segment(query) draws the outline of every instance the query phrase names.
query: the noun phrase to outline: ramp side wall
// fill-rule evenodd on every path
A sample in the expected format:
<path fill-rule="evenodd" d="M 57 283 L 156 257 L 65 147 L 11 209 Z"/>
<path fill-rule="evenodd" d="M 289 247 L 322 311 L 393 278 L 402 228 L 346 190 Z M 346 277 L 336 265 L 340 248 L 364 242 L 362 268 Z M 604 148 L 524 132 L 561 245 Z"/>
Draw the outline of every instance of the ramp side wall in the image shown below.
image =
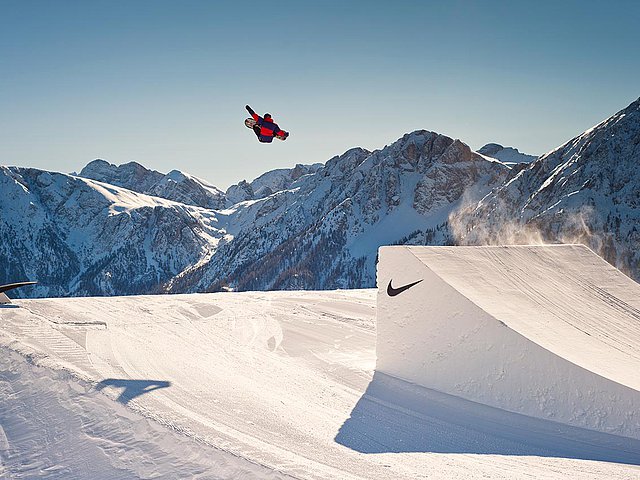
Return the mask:
<path fill-rule="evenodd" d="M 462 295 L 428 268 L 405 247 L 382 247 L 379 252 L 377 314 L 377 371 L 429 388 L 509 411 L 609 433 L 640 439 L 640 392 L 611 381 L 576 365 L 541 347 L 494 318 Z M 422 282 L 398 295 L 391 297 L 386 292 L 390 280 L 395 288 L 422 279 Z"/>

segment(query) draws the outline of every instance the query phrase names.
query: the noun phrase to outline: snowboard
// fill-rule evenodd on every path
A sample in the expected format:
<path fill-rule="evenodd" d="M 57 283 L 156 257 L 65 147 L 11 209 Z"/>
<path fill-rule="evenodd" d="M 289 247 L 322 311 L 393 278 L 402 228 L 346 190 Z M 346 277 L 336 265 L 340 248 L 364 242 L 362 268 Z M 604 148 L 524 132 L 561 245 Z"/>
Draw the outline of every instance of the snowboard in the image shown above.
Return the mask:
<path fill-rule="evenodd" d="M 244 123 L 247 128 L 253 129 L 257 122 L 252 118 L 247 118 Z M 273 138 L 284 141 L 289 136 L 288 132 L 281 131 L 280 134 L 277 135 Z"/>

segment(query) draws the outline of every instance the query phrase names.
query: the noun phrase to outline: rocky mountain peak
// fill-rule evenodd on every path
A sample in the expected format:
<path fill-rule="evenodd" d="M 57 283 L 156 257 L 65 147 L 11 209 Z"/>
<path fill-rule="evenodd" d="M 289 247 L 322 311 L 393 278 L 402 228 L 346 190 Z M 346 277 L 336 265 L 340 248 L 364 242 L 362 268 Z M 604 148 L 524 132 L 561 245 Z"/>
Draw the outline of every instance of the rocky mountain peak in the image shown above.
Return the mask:
<path fill-rule="evenodd" d="M 224 193 L 211 184 L 179 170 L 173 170 L 167 174 L 148 169 L 136 162 L 131 162 L 119 165 L 115 165 L 98 158 L 86 165 L 80 172 L 79 176 L 118 186 L 135 192 L 147 194 L 190 205 L 213 209 L 224 208 L 227 202 Z"/>
<path fill-rule="evenodd" d="M 324 167 L 320 162 L 312 165 L 298 164 L 293 168 L 276 169 L 265 173 L 256 178 L 250 183 L 245 180 L 240 181 L 238 184 L 230 186 L 225 193 L 228 203 L 233 204 L 244 201 L 264 198 L 276 192 L 289 189 L 297 181 L 303 176 L 315 173 Z"/>
<path fill-rule="evenodd" d="M 638 264 L 640 257 L 640 232 L 637 227 L 640 222 L 640 99 L 624 109 L 540 158 L 519 172 L 480 203 L 456 213 L 449 221 L 458 230 L 457 239 L 460 243 L 476 244 L 492 244 L 545 242 L 584 243 L 611 263 L 637 279 L 640 274 Z"/>
<path fill-rule="evenodd" d="M 488 143 L 479 149 L 478 152 L 479 153 L 484 155 L 493 157 L 496 154 L 505 148 L 505 147 L 499 144 L 495 143 Z"/>
<path fill-rule="evenodd" d="M 404 136 L 390 146 L 390 154 L 394 156 L 399 156 L 411 163 L 415 163 L 421 158 L 426 159 L 440 156 L 454 141 L 451 137 L 425 130 L 417 130 Z"/>
<path fill-rule="evenodd" d="M 238 184 L 230 186 L 225 193 L 226 197 L 232 205 L 243 201 L 250 200 L 254 199 L 254 192 L 252 186 L 245 180 L 241 180 Z"/>
<path fill-rule="evenodd" d="M 457 139 L 451 143 L 443 153 L 441 157 L 442 161 L 446 164 L 452 164 L 460 162 L 469 162 L 483 159 L 480 156 L 471 150 L 469 146 Z"/>
<path fill-rule="evenodd" d="M 85 166 L 81 171 L 79 176 L 122 187 L 140 193 L 144 193 L 161 180 L 164 175 L 157 171 L 151 170 L 136 162 L 129 162 L 118 166 L 101 159 L 96 159 Z"/>
<path fill-rule="evenodd" d="M 341 155 L 335 156 L 325 163 L 325 170 L 333 176 L 340 175 L 351 172 L 363 162 L 371 153 L 363 148 L 357 147 L 348 150 Z"/>
<path fill-rule="evenodd" d="M 509 165 L 514 165 L 522 163 L 529 163 L 534 161 L 538 158 L 534 155 L 522 153 L 517 149 L 512 147 L 505 147 L 496 143 L 488 143 L 478 150 L 477 152 L 485 156 L 491 157 Z"/>

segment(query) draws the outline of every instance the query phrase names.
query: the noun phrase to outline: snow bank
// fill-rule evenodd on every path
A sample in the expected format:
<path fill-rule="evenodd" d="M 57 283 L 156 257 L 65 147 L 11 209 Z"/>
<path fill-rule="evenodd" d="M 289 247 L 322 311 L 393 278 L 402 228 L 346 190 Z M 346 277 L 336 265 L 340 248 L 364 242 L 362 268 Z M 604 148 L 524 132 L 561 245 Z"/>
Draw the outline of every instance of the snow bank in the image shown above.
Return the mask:
<path fill-rule="evenodd" d="M 586 247 L 575 245 L 487 247 L 381 247 L 378 268 L 377 371 L 429 388 L 508 411 L 636 439 L 640 438 L 640 314 L 640 286 L 601 259 Z M 396 289 L 417 281 L 421 282 L 391 297 L 387 291 L 389 283 Z"/>
<path fill-rule="evenodd" d="M 0 478 L 27 479 L 38 477 L 67 480 L 97 478 L 104 480 L 153 478 L 158 479 L 188 478 L 206 480 L 260 478 L 282 479 L 286 477 L 224 451 L 212 447 L 143 417 L 120 403 L 115 402 L 101 393 L 89 383 L 78 380 L 67 373 L 39 367 L 6 348 L 0 346 Z"/>
<path fill-rule="evenodd" d="M 293 291 L 17 300 L 0 308 L 0 478 L 138 478 L 364 480 L 469 479 L 484 478 L 518 480 L 543 479 L 626 480 L 640 476 L 640 441 L 508 412 L 425 388 L 376 372 L 375 290 Z M 393 298 L 400 299 L 411 294 L 422 283 Z"/>

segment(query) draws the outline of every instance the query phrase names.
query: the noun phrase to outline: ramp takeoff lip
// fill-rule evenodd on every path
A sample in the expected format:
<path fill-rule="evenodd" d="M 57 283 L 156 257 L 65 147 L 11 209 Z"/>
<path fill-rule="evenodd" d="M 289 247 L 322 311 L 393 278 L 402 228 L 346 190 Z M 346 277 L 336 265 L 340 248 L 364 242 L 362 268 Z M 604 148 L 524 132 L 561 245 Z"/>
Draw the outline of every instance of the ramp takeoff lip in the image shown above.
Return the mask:
<path fill-rule="evenodd" d="M 10 304 L 11 300 L 4 292 L 20 287 L 24 286 L 38 284 L 34 281 L 23 281 L 21 282 L 12 283 L 10 284 L 0 285 L 0 305 Z"/>
<path fill-rule="evenodd" d="M 0 292 L 4 292 L 23 286 L 38 284 L 34 281 L 25 281 L 23 282 L 19 282 L 3 285 L 0 286 Z"/>

